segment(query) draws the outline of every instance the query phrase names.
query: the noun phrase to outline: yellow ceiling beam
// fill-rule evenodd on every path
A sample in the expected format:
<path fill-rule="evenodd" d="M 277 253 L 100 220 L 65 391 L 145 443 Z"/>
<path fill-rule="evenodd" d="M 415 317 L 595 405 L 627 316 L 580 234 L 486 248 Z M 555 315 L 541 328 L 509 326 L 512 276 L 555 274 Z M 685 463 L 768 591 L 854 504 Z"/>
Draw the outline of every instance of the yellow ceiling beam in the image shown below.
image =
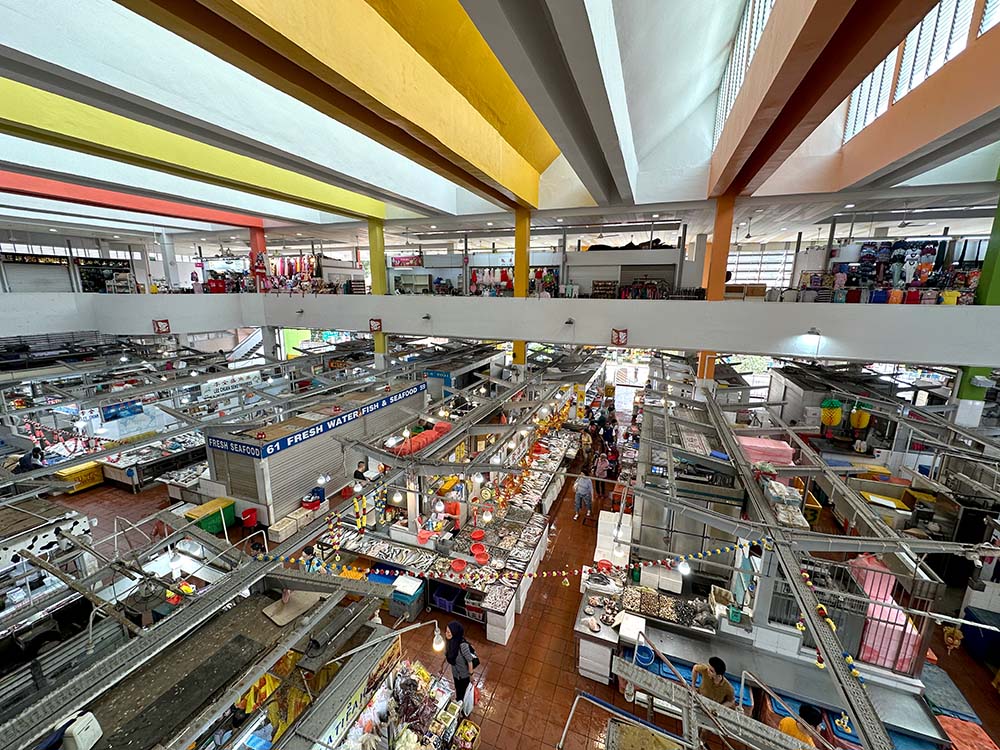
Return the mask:
<path fill-rule="evenodd" d="M 470 18 L 458 0 L 366 0 L 408 43 L 461 93 L 492 126 L 540 173 L 544 172 L 561 152 Z"/>
<path fill-rule="evenodd" d="M 510 207 L 537 206 L 540 166 L 548 156 L 545 148 L 526 148 L 529 158 L 520 151 L 524 143 L 513 145 L 496 126 L 497 114 L 486 116 L 373 7 L 361 0 L 117 0 L 121 4 L 180 35 L 268 83 L 483 196 Z M 512 140 L 532 139 L 511 126 L 502 128 Z M 470 67 L 484 62 L 478 58 L 463 61 Z"/>
<path fill-rule="evenodd" d="M 242 155 L 235 153 L 12 80 L 0 78 L 0 131 L 26 138 L 131 164 L 325 211 L 362 218 L 385 218 L 385 204 L 378 200 Z"/>

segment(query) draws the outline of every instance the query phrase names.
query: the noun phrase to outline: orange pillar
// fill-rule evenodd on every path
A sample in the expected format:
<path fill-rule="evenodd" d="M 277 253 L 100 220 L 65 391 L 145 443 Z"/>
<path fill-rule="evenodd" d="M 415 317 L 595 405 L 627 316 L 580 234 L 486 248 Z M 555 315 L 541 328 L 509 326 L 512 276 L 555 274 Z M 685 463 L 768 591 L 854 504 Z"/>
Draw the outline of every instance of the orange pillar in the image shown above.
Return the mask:
<path fill-rule="evenodd" d="M 251 274 L 255 281 L 256 290 L 260 293 L 264 292 L 264 279 L 269 273 L 266 252 L 266 243 L 263 228 L 255 227 L 249 227 L 250 241 L 250 266 Z"/>
<path fill-rule="evenodd" d="M 724 299 L 727 264 L 733 225 L 733 215 L 735 195 L 730 192 L 716 197 L 716 212 L 712 240 L 706 247 L 706 255 L 703 271 L 702 285 L 706 290 L 706 299 L 710 301 L 720 301 Z M 711 380 L 714 376 L 715 352 L 701 351 L 698 358 L 697 378 Z"/>

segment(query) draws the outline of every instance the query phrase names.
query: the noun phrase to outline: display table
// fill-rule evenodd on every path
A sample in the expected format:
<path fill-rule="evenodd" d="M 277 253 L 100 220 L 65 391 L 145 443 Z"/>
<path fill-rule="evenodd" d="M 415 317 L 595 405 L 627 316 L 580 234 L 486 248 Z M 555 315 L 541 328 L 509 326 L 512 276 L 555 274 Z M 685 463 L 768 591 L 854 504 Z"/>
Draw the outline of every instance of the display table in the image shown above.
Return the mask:
<path fill-rule="evenodd" d="M 594 632 L 583 622 L 591 617 L 584 612 L 588 605 L 588 596 L 601 594 L 589 589 L 582 598 L 578 609 L 574 632 L 577 640 L 578 664 L 578 671 L 581 676 L 606 684 L 611 680 L 611 661 L 619 642 L 619 635 L 616 629 L 601 622 L 600 615 L 603 610 L 597 608 L 594 616 L 600 626 L 600 631 Z"/>
<path fill-rule="evenodd" d="M 92 461 L 72 467 L 56 471 L 55 475 L 60 481 L 73 483 L 73 488 L 64 491 L 69 495 L 103 483 L 104 477 L 101 465 Z"/>
<path fill-rule="evenodd" d="M 200 433 L 186 433 L 171 439 L 139 448 L 128 450 L 99 460 L 105 478 L 128 486 L 135 492 L 164 473 L 185 467 L 206 459 L 206 451 L 203 438 Z"/>
<path fill-rule="evenodd" d="M 155 481 L 166 485 L 169 498 L 186 502 L 200 503 L 204 499 L 202 494 L 197 489 L 202 478 L 208 478 L 208 462 L 199 462 L 190 466 L 170 471 L 156 477 Z"/>

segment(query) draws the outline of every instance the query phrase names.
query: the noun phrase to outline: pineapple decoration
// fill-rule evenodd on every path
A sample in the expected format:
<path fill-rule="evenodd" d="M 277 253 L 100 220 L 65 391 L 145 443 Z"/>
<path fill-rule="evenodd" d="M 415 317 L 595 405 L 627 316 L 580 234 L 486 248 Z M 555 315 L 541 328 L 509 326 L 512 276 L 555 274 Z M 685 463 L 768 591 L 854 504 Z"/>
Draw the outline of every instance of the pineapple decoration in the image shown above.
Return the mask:
<path fill-rule="evenodd" d="M 867 451 L 866 435 L 871 421 L 871 413 L 872 405 L 868 403 L 859 401 L 855 403 L 850 415 L 850 422 L 855 442 L 855 451 L 863 453 Z"/>
<path fill-rule="evenodd" d="M 835 428 L 839 426 L 843 419 L 843 405 L 841 401 L 835 398 L 831 398 L 824 400 L 821 404 L 821 434 L 825 437 Z"/>
<path fill-rule="evenodd" d="M 943 636 L 948 655 L 950 655 L 954 649 L 960 646 L 964 636 L 963 632 L 958 627 L 952 626 L 945 626 L 943 629 Z"/>

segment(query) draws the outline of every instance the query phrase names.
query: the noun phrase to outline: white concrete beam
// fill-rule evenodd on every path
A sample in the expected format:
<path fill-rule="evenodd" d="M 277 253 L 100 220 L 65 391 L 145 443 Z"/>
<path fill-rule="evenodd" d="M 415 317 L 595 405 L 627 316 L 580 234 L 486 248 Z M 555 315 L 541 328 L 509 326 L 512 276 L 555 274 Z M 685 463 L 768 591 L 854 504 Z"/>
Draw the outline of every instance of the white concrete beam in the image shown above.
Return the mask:
<path fill-rule="evenodd" d="M 822 359 L 1000 367 L 1000 337 L 982 335 L 1000 327 L 1000 308 L 988 306 L 924 306 L 803 304 L 792 306 L 777 303 L 590 300 L 532 300 L 396 296 L 154 295 L 5 294 L 0 295 L 0 336 L 95 329 L 108 334 L 150 334 L 152 319 L 169 319 L 173 331 L 188 333 L 256 326 L 304 327 L 368 332 L 370 318 L 381 318 L 386 333 L 496 340 L 522 339 L 528 331 L 532 341 L 574 344 L 610 345 L 612 327 L 629 329 L 629 346 L 676 350 L 702 350 Z M 823 333 L 818 337 L 805 335 L 813 326 Z"/>

